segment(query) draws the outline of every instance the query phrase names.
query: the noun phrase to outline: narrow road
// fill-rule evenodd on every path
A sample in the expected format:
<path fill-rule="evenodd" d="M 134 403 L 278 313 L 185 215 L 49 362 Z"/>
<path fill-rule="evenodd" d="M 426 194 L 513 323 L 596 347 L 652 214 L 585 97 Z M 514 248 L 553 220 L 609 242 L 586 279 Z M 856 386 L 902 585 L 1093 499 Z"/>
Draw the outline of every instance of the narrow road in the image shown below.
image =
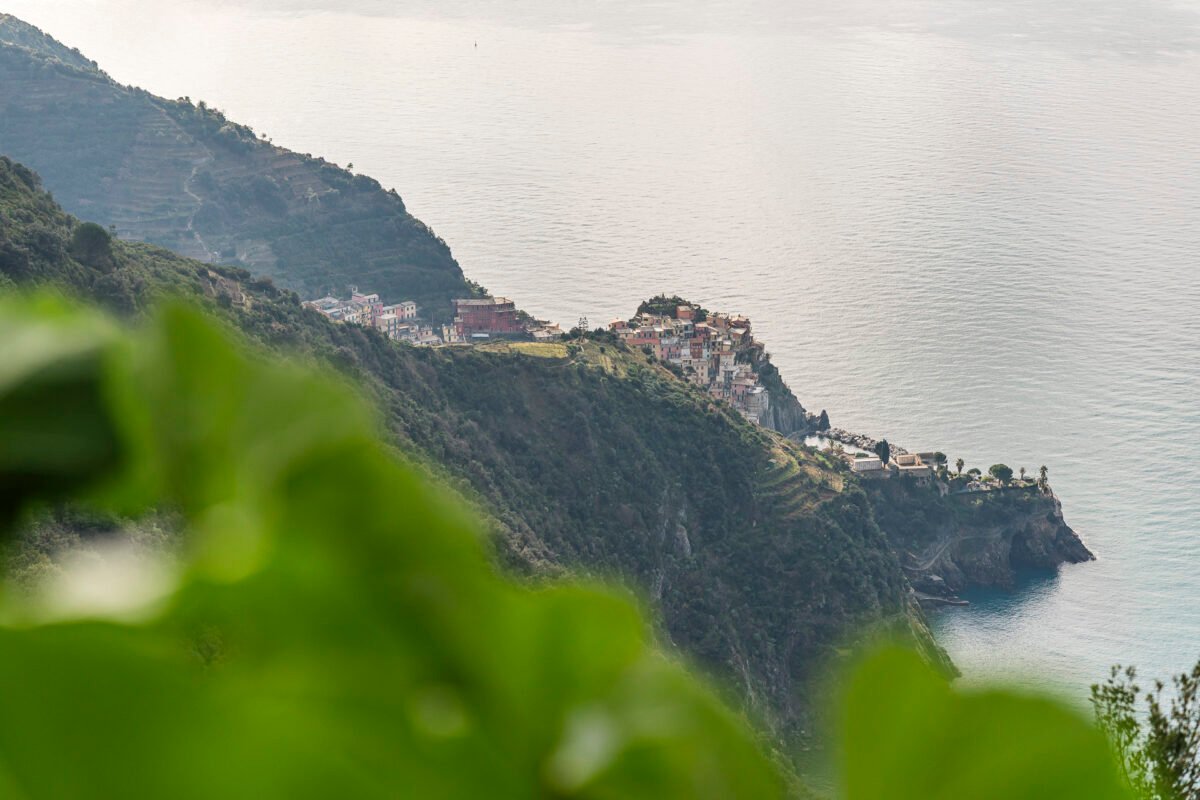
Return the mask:
<path fill-rule="evenodd" d="M 927 556 L 924 561 L 918 563 L 913 569 L 920 571 L 924 571 L 930 569 L 941 557 L 950 546 L 958 543 L 975 539 L 980 539 L 991 538 L 992 534 L 980 534 L 976 535 L 963 537 L 949 537 L 942 540 L 935 546 L 932 555 Z M 910 552 L 909 555 L 915 559 L 919 557 Z"/>
<path fill-rule="evenodd" d="M 219 254 L 209 248 L 195 227 L 195 218 L 205 201 L 190 188 L 200 169 L 213 161 L 211 154 L 193 166 L 191 173 L 185 181 L 183 187 L 184 192 L 196 202 L 196 209 L 189 215 L 186 229 L 192 236 L 205 254 L 205 261 L 216 261 Z"/>

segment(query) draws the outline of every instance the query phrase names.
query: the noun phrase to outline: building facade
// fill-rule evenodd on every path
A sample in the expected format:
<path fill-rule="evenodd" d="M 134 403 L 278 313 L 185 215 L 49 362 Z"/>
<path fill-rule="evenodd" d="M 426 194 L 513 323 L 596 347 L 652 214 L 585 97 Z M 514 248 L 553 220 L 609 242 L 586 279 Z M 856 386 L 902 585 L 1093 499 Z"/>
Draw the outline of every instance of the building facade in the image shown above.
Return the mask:
<path fill-rule="evenodd" d="M 514 301 L 504 298 L 489 298 L 454 299 L 454 328 L 459 340 L 467 340 L 478 335 L 509 334 L 518 334 L 524 330 L 518 318 Z"/>

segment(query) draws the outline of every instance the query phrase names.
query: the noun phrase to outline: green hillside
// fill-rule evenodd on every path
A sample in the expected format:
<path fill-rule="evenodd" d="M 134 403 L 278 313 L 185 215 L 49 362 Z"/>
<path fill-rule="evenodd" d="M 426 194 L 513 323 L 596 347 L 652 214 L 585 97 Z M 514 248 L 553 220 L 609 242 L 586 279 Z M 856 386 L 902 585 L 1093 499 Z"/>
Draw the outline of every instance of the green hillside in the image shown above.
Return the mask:
<path fill-rule="evenodd" d="M 353 376 L 385 411 L 391 439 L 411 457 L 446 478 L 490 516 L 497 534 L 499 558 L 513 569 L 535 577 L 567 570 L 620 577 L 639 590 L 659 613 L 662 635 L 705 666 L 770 725 L 794 733 L 807 725 L 809 681 L 860 631 L 897 631 L 940 661 L 892 549 L 876 525 L 868 498 L 837 464 L 753 425 L 639 353 L 602 342 L 421 349 L 395 344 L 364 328 L 336 325 L 301 307 L 296 296 L 232 268 L 212 267 L 142 244 L 113 241 L 111 257 L 89 266 L 72 243 L 80 227 L 41 192 L 31 171 L 0 158 L 0 274 L 18 285 L 54 283 L 127 315 L 141 312 L 167 293 L 195 298 L 263 344 L 314 358 L 327 369 Z"/>
<path fill-rule="evenodd" d="M 0 13 L 0 42 L 21 47 L 59 61 L 65 65 L 84 70 L 99 71 L 98 65 L 81 54 L 78 50 L 65 46 L 35 27 L 28 24 L 9 14 Z"/>
<path fill-rule="evenodd" d="M 141 90 L 116 84 L 92 62 L 33 27 L 5 14 L 0 17 L 0 151 L 38 171 L 59 202 L 70 212 L 117 230 L 122 237 L 153 243 L 204 261 L 239 265 L 309 297 L 354 285 L 371 288 L 389 300 L 414 299 L 433 320 L 448 317 L 450 298 L 469 294 L 463 275 L 445 242 L 407 212 L 401 197 L 367 176 L 355 175 L 320 158 L 297 154 L 270 143 L 201 102 L 161 99 Z"/>

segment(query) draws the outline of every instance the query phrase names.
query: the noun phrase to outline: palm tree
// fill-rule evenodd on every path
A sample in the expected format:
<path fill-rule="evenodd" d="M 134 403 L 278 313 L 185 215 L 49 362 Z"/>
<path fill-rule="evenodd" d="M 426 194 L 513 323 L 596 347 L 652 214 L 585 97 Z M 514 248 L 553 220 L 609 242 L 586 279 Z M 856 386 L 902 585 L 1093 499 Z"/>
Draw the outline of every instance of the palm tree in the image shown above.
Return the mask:
<path fill-rule="evenodd" d="M 1045 465 L 1041 466 L 1039 471 L 1040 477 L 1039 484 L 1044 491 L 1048 488 L 1048 469 Z"/>
<path fill-rule="evenodd" d="M 957 476 L 961 477 L 963 470 L 965 466 L 965 460 L 959 457 L 956 461 Z"/>
<path fill-rule="evenodd" d="M 1022 466 L 1019 470 L 1020 478 L 1022 482 L 1024 482 L 1026 474 L 1026 468 Z"/>

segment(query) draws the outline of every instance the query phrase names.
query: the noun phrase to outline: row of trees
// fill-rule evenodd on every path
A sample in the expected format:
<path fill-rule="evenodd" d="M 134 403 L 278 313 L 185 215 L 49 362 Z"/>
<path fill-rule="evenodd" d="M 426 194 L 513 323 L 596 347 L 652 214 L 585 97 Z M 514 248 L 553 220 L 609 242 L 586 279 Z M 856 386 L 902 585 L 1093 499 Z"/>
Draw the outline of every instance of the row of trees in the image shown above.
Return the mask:
<path fill-rule="evenodd" d="M 1002 484 L 1008 484 L 1013 480 L 1014 470 L 1006 464 L 999 463 L 991 466 L 987 471 L 990 478 Z M 892 451 L 890 443 L 885 439 L 875 443 L 874 452 L 885 465 L 891 461 Z M 949 476 L 947 455 L 939 451 L 934 454 L 934 467 L 941 477 L 945 478 Z M 1040 467 L 1038 485 L 1045 490 L 1048 486 L 1048 467 L 1044 465 Z M 955 478 L 964 478 L 965 459 L 959 458 L 955 461 Z M 973 480 L 980 480 L 984 474 L 981 470 L 974 468 L 966 472 L 966 477 Z M 1022 466 L 1019 470 L 1019 477 L 1022 483 L 1026 480 L 1027 470 Z"/>
<path fill-rule="evenodd" d="M 1009 484 L 1014 479 L 1014 470 L 1006 464 L 1000 463 L 989 467 L 987 474 L 991 479 L 1002 484 Z M 1048 485 L 1048 466 L 1040 466 L 1038 485 L 1044 488 Z M 966 472 L 967 477 L 974 480 L 978 480 L 984 477 L 984 473 L 976 467 Z M 965 464 L 964 460 L 960 458 L 955 462 L 956 470 L 955 477 L 962 477 Z M 1017 475 L 1022 483 L 1026 482 L 1027 470 L 1024 466 L 1018 469 Z"/>

